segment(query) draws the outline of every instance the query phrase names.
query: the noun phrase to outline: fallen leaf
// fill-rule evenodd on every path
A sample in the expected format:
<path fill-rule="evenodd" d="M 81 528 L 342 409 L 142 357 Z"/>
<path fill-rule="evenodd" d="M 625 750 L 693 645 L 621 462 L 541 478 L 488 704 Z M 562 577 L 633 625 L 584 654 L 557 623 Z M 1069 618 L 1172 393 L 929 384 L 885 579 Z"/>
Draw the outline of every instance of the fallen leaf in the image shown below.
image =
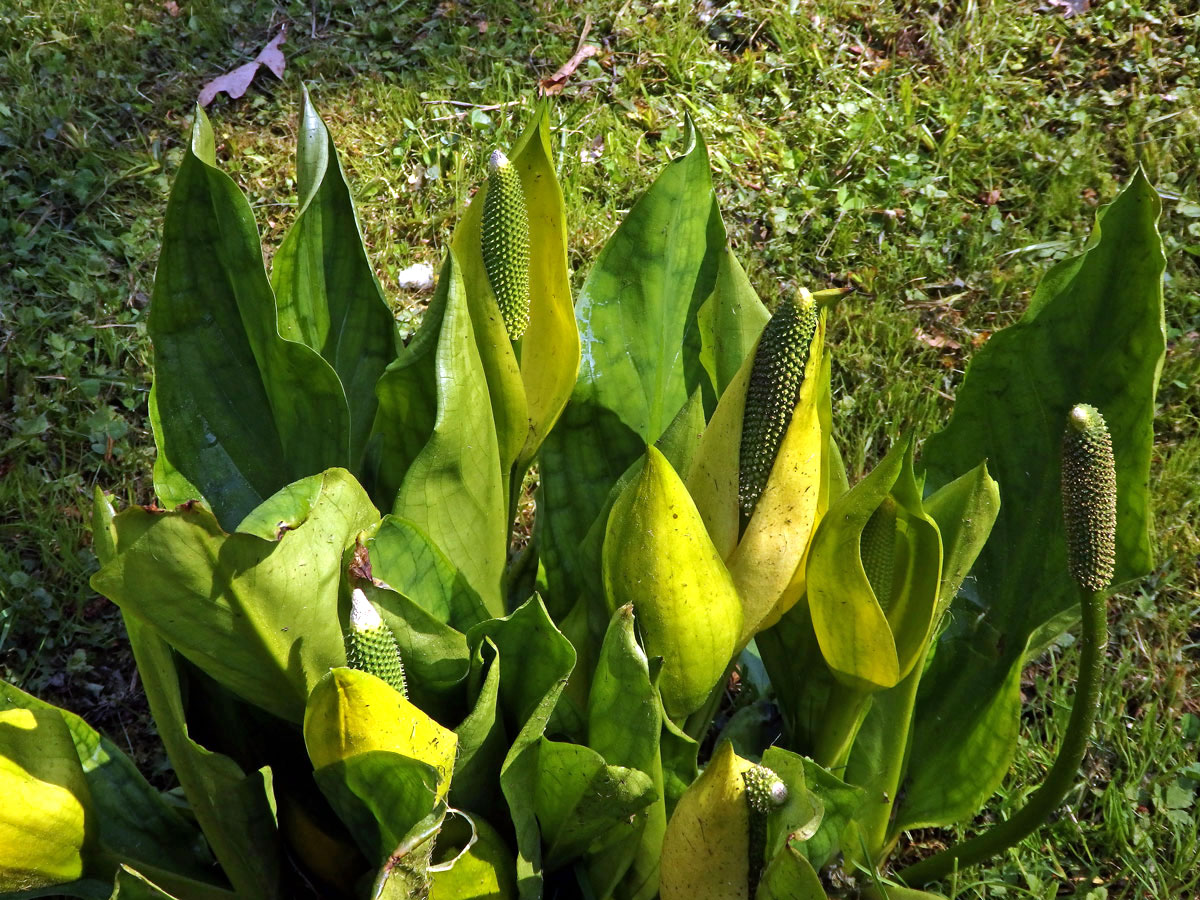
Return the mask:
<path fill-rule="evenodd" d="M 237 99 L 244 95 L 260 66 L 265 66 L 278 78 L 282 79 L 286 66 L 286 61 L 279 47 L 284 40 L 286 28 L 281 28 L 279 34 L 268 43 L 253 61 L 242 65 L 210 81 L 201 88 L 198 100 L 201 106 L 207 106 L 219 93 L 224 92 L 232 99 Z"/>
<path fill-rule="evenodd" d="M 540 84 L 542 95 L 550 95 L 560 93 L 569 78 L 583 61 L 599 53 L 600 48 L 591 44 L 583 46 L 561 67 L 551 76 L 541 80 Z"/>
<path fill-rule="evenodd" d="M 584 23 L 575 52 L 570 59 L 559 68 L 552 76 L 541 80 L 539 84 L 541 95 L 545 96 L 560 93 L 568 80 L 582 62 L 599 52 L 599 47 L 585 43 L 592 24 L 591 16 L 587 15 Z"/>
<path fill-rule="evenodd" d="M 956 350 L 961 349 L 961 344 L 954 340 L 942 334 L 931 334 L 924 331 L 919 328 L 915 328 L 914 333 L 917 340 L 933 348 Z"/>

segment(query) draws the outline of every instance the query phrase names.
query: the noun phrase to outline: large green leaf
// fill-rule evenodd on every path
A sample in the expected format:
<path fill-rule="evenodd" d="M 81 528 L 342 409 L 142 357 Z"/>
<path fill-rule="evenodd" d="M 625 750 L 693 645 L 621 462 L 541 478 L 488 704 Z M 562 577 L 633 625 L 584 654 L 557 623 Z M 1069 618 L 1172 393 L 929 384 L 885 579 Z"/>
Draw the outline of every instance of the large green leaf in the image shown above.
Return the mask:
<path fill-rule="evenodd" d="M 541 739 L 537 756 L 537 777 L 534 794 L 534 807 L 545 841 L 545 867 L 553 870 L 578 858 L 595 842 L 621 822 L 632 831 L 631 821 L 658 797 L 650 776 L 641 770 L 605 764 L 604 758 L 587 746 Z"/>
<path fill-rule="evenodd" d="M 1161 201 L 1140 170 L 1117 198 L 1102 214 L 1092 240 L 1084 253 L 1059 263 L 1044 276 L 1023 318 L 1016 324 L 994 335 L 972 360 L 948 426 L 926 442 L 922 459 L 932 488 L 945 484 L 985 460 L 1000 486 L 1002 506 L 991 536 L 951 610 L 951 621 L 940 642 L 919 701 L 914 747 L 942 746 L 939 769 L 971 775 L 975 793 L 994 785 L 1011 755 L 1016 729 L 997 722 L 1000 708 L 1015 713 L 1011 700 L 1015 674 L 1027 650 L 1052 639 L 1078 600 L 1067 570 L 1059 485 L 1059 450 L 1066 413 L 1077 402 L 1091 403 L 1105 415 L 1112 436 L 1118 481 L 1117 584 L 1138 577 L 1150 569 L 1148 482 L 1155 391 L 1164 351 L 1161 279 L 1165 262 L 1156 226 Z M 929 807 L 919 820 L 941 819 L 964 808 L 948 801 L 940 813 Z M 946 754 L 956 747 L 962 755 L 951 761 Z M 986 744 L 986 759 L 971 759 Z M 1003 736 L 1006 748 L 991 746 Z"/>
<path fill-rule="evenodd" d="M 279 895 L 280 858 L 274 816 L 270 769 L 264 769 L 246 776 L 232 759 L 209 751 L 189 738 L 178 674 L 170 646 L 153 631 L 131 616 L 124 616 L 125 626 L 157 730 L 196 819 L 238 896 L 271 899 Z M 102 566 L 111 563 L 118 551 L 114 509 L 97 487 L 92 518 L 93 546 Z M 131 813 L 170 839 L 174 831 L 157 822 L 152 812 L 126 800 Z M 69 713 L 63 713 L 74 734 L 78 735 Z M 100 750 L 106 749 L 102 738 Z"/>
<path fill-rule="evenodd" d="M 180 682 L 171 648 L 162 638 L 132 615 L 124 615 L 125 626 L 157 730 L 193 813 L 238 897 L 272 899 L 281 896 L 280 878 L 282 854 L 277 833 L 271 769 L 265 768 L 246 774 L 231 758 L 208 750 L 189 737 Z"/>
<path fill-rule="evenodd" d="M 186 896 L 229 894 L 213 882 L 213 859 L 201 833 L 164 800 L 161 794 L 147 783 L 131 760 L 110 741 L 93 729 L 80 717 L 39 700 L 4 682 L 0 682 L 0 710 L 21 709 L 54 713 L 61 717 L 71 736 L 93 809 L 94 841 L 97 851 L 91 855 L 111 866 L 111 860 L 120 859 L 149 873 L 168 887 L 177 885 Z"/>
<path fill-rule="evenodd" d="M 191 140 L 175 178 L 167 211 L 149 318 L 149 333 L 155 349 L 155 403 L 150 412 L 160 453 L 169 455 L 168 464 L 201 492 L 224 527 L 231 528 L 267 496 L 293 480 L 349 463 L 349 414 L 343 389 L 334 370 L 314 349 L 279 336 L 275 301 L 264 267 L 257 229 L 249 203 L 231 179 L 216 167 L 213 135 L 206 116 L 198 107 Z M 177 497 L 179 487 L 172 483 L 167 496 Z"/>
<path fill-rule="evenodd" d="M 534 596 L 506 618 L 489 620 L 472 629 L 468 636 L 469 645 L 476 649 L 486 638 L 494 644 L 501 665 L 498 696 L 504 729 L 515 737 L 501 767 L 499 778 L 516 834 L 519 855 L 517 863 L 518 884 L 521 900 L 533 900 L 541 896 L 542 880 L 541 839 L 534 808 L 534 798 L 538 775 L 538 750 L 543 731 L 576 660 L 575 652 L 569 641 L 556 629 L 539 597 Z"/>
<path fill-rule="evenodd" d="M 827 895 L 821 880 L 812 864 L 799 848 L 800 841 L 789 841 L 771 860 L 764 870 L 754 900 L 826 900 Z"/>
<path fill-rule="evenodd" d="M 718 266 L 713 292 L 699 309 L 698 320 L 702 342 L 701 360 L 715 389 L 718 400 L 738 372 L 747 356 L 753 349 L 771 314 L 758 297 L 744 270 L 734 255 L 726 237 L 726 243 L 717 256 Z"/>
<path fill-rule="evenodd" d="M 375 495 L 394 497 L 391 512 L 416 524 L 456 565 L 493 616 L 503 612 L 500 583 L 507 552 L 507 499 L 498 462 L 497 436 L 491 410 L 487 380 L 476 343 L 460 272 L 454 253 L 449 252 L 434 299 L 426 313 L 421 332 L 383 375 L 378 386 L 380 405 L 376 427 L 379 479 Z"/>
<path fill-rule="evenodd" d="M 666 802 L 660 748 L 663 714 L 657 689 L 651 680 L 647 655 L 636 640 L 633 607 L 627 604 L 614 612 L 602 644 L 591 683 L 587 711 L 587 743 L 610 765 L 625 766 L 648 774 L 657 796 L 644 815 L 611 830 L 616 844 L 590 856 L 589 869 L 591 883 L 599 895 L 606 896 L 623 880 L 622 896 L 633 898 L 652 897 L 657 891 L 660 847 L 667 823 Z"/>
<path fill-rule="evenodd" d="M 246 520 L 251 533 L 222 531 L 212 513 L 197 503 L 166 513 L 134 507 L 115 516 L 118 554 L 93 577 L 92 585 L 132 616 L 145 622 L 187 658 L 242 698 L 280 717 L 299 723 L 310 690 L 331 666 L 344 664 L 344 644 L 337 611 L 341 554 L 360 530 L 377 520 L 378 514 L 356 481 L 344 470 L 334 470 L 303 480 L 267 502 L 271 516 L 253 515 Z M 275 540 L 260 536 L 266 526 Z"/>
<path fill-rule="evenodd" d="M 415 523 L 389 514 L 385 516 L 366 542 L 374 576 L 386 582 L 388 586 L 411 600 L 436 619 L 463 632 L 489 617 L 481 601 L 460 570 Z"/>
<path fill-rule="evenodd" d="M 358 842 L 360 847 L 374 866 L 383 865 L 415 825 L 433 810 L 437 802 L 435 792 L 438 776 L 433 766 L 400 754 L 383 750 L 374 750 L 346 758 L 315 769 L 314 775 L 317 785 Z"/>
<path fill-rule="evenodd" d="M 354 204 L 332 139 L 304 89 L 297 150 L 297 171 L 301 210 L 272 259 L 271 282 L 278 304 L 279 334 L 286 339 L 300 342 L 319 352 L 336 373 L 344 389 L 349 415 L 350 466 L 357 470 L 376 412 L 375 383 L 396 354 L 395 324 L 366 254 Z"/>
<path fill-rule="evenodd" d="M 603 507 L 612 485 L 649 444 L 657 440 L 695 389 L 708 382 L 700 360 L 699 308 L 712 291 L 717 269 L 717 252 L 726 243 L 714 199 L 706 147 L 689 121 L 686 153 L 667 166 L 606 243 L 585 280 L 575 311 L 581 342 L 581 363 L 574 391 L 559 423 L 543 444 L 539 502 L 539 550 L 553 589 L 583 585 L 598 576 L 581 557 L 581 544 Z"/>
<path fill-rule="evenodd" d="M 510 743 L 502 712 L 499 707 L 500 661 L 494 642 L 485 637 L 475 648 L 472 657 L 472 681 L 477 683 L 473 692 L 473 709 L 455 730 L 458 736 L 459 748 L 451 789 L 451 805 L 480 813 L 496 821 L 501 821 L 507 814 L 502 794 L 497 788 L 501 766 Z M 485 663 L 485 650 L 489 659 Z"/>

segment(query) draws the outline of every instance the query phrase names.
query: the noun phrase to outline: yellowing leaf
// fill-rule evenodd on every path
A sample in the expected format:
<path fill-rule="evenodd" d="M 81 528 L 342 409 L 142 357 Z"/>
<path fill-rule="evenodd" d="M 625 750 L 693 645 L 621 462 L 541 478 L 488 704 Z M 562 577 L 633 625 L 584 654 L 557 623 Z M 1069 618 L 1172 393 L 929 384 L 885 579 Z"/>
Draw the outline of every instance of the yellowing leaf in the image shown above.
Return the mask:
<path fill-rule="evenodd" d="M 739 537 L 738 481 L 740 446 L 747 391 L 755 353 L 751 352 L 726 390 L 703 436 L 687 481 L 713 542 L 726 562 L 743 603 L 744 616 L 740 644 L 746 644 L 754 634 L 776 623 L 805 591 L 805 560 L 812 533 L 822 513 L 829 466 L 828 429 L 821 407 L 827 401 L 824 350 L 825 314 L 822 310 L 798 400 L 768 480 L 745 530 Z"/>
<path fill-rule="evenodd" d="M 814 535 L 808 569 L 808 599 L 813 625 L 823 655 L 832 672 L 847 686 L 869 692 L 893 687 L 909 673 L 924 653 L 938 600 L 942 550 L 937 524 L 924 512 L 912 470 L 911 441 L 897 444 L 869 475 L 833 503 Z M 878 597 L 863 565 L 864 529 L 885 503 L 892 512 L 887 534 L 894 547 L 894 568 Z"/>
<path fill-rule="evenodd" d="M 511 900 L 517 896 L 514 854 L 493 827 L 472 813 L 469 823 L 461 814 L 447 819 L 438 835 L 431 868 L 430 900 Z M 472 823 L 476 840 L 467 849 L 462 850 L 471 836 Z"/>
<path fill-rule="evenodd" d="M 57 711 L 14 708 L 0 711 L 0 892 L 27 891 L 75 881 L 83 875 L 83 849 L 88 840 L 90 795 L 69 729 Z"/>
<path fill-rule="evenodd" d="M 603 551 L 603 577 L 610 611 L 632 602 L 643 634 L 648 655 L 664 657 L 660 688 L 667 713 L 677 719 L 699 708 L 722 675 L 738 645 L 742 622 L 741 603 L 733 583 L 684 484 L 660 451 L 650 446 L 640 476 L 629 484 L 614 504 L 609 520 Z"/>
<path fill-rule="evenodd" d="M 334 668 L 313 689 L 305 713 L 303 731 L 310 758 L 317 769 L 372 751 L 393 752 L 433 766 L 439 772 L 437 798 L 441 799 L 447 791 L 457 749 L 457 738 L 454 732 L 444 728 L 383 681 L 368 673 L 346 668 Z"/>
<path fill-rule="evenodd" d="M 546 435 L 558 419 L 574 388 L 581 357 L 580 337 L 575 319 L 567 257 L 566 217 L 563 196 L 556 175 L 550 145 L 549 107 L 543 103 L 514 148 L 512 159 L 521 177 L 528 210 L 532 254 L 530 273 L 530 324 L 522 341 L 520 361 L 528 405 L 529 431 L 519 462 L 523 465 L 532 460 Z"/>
<path fill-rule="evenodd" d="M 723 742 L 701 776 L 681 797 L 668 824 L 662 847 L 660 878 L 660 900 L 749 900 L 749 813 L 742 774 L 755 764 L 736 756 L 729 742 Z"/>

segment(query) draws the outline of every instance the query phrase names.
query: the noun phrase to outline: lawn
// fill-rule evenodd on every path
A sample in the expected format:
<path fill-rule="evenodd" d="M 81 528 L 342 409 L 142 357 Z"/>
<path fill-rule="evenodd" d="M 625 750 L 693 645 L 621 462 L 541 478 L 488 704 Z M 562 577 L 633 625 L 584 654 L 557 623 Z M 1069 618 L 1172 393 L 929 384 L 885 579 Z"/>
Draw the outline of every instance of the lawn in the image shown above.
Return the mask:
<path fill-rule="evenodd" d="M 852 479 L 869 469 L 900 434 L 928 435 L 944 422 L 971 351 L 1021 314 L 1041 273 L 1084 244 L 1099 209 L 1140 164 L 1163 197 L 1168 351 L 1160 388 L 1153 476 L 1158 567 L 1142 586 L 1112 598 L 1110 663 L 1098 729 L 1081 783 L 1056 821 L 989 868 L 964 874 L 948 891 L 958 897 L 1191 898 L 1200 886 L 1200 535 L 1200 392 L 1200 156 L 1200 18 L 1187 4 L 1081 3 L 964 1 L 945 5 L 871 0 L 716 3 L 290 2 L 9 0 L 0 16 L 0 675 L 98 724 L 165 786 L 171 777 L 156 747 L 117 610 L 86 584 L 96 566 L 87 527 L 93 484 L 114 492 L 119 503 L 150 501 L 153 446 L 146 419 L 150 353 L 144 326 L 167 192 L 201 85 L 251 58 L 286 25 L 284 80 L 262 69 L 243 98 L 218 97 L 210 107 L 221 163 L 250 196 L 267 246 L 276 245 L 295 211 L 293 152 L 300 87 L 307 83 L 341 150 L 377 271 L 401 323 L 416 322 L 428 294 L 400 287 L 400 273 L 417 262 L 435 266 L 492 148 L 510 145 L 543 80 L 585 43 L 598 48 L 570 77 L 554 105 L 576 285 L 602 242 L 663 163 L 682 149 L 683 118 L 690 114 L 710 146 L 717 191 L 737 254 L 768 304 L 798 288 L 854 287 L 831 318 L 835 420 Z M 1068 714 L 1074 659 L 1068 635 L 1026 671 L 1024 736 L 1014 769 L 986 816 L 1006 815 L 1039 782 Z"/>

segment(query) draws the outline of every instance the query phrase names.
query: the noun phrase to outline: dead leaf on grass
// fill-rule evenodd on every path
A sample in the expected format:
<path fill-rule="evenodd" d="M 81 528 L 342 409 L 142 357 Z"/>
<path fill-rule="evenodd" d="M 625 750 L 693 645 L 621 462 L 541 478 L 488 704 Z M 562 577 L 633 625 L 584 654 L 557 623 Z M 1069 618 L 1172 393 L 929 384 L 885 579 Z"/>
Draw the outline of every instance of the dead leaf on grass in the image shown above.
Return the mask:
<path fill-rule="evenodd" d="M 286 66 L 286 61 L 279 47 L 284 41 L 286 28 L 281 28 L 279 34 L 268 43 L 253 61 L 242 65 L 210 81 L 201 89 L 198 100 L 201 106 L 208 106 L 218 94 L 223 92 L 233 99 L 242 97 L 250 85 L 260 66 L 265 66 L 278 78 L 282 79 Z"/>
<path fill-rule="evenodd" d="M 585 18 L 585 22 L 575 52 L 569 60 L 565 63 L 550 77 L 542 79 L 539 84 L 542 96 L 546 96 L 560 93 L 570 77 L 584 61 L 600 52 L 600 48 L 594 45 L 590 45 L 585 42 L 591 27 L 591 19 L 590 15 Z"/>
<path fill-rule="evenodd" d="M 918 341 L 930 347 L 940 349 L 957 350 L 961 349 L 961 344 L 946 335 L 938 333 L 929 333 L 917 327 L 914 331 L 914 335 Z"/>

